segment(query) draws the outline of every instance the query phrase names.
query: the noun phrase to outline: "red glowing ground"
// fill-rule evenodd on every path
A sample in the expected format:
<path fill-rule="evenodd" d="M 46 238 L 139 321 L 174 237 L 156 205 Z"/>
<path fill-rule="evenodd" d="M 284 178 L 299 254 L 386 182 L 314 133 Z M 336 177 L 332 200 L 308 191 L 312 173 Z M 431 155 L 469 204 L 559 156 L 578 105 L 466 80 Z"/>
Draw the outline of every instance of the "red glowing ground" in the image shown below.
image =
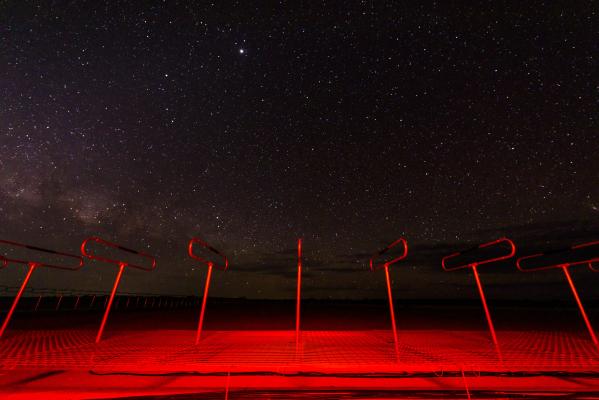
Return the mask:
<path fill-rule="evenodd" d="M 372 373 L 427 372 L 455 370 L 482 371 L 566 371 L 570 372 L 599 371 L 599 352 L 584 334 L 537 332 L 500 332 L 503 361 L 502 363 L 484 331 L 400 331 L 399 362 L 395 358 L 392 336 L 389 331 L 376 330 L 364 331 L 307 331 L 302 333 L 300 348 L 296 352 L 295 331 L 207 331 L 199 345 L 194 344 L 194 330 L 157 330 L 149 331 L 113 331 L 98 346 L 93 342 L 95 330 L 31 330 L 11 335 L 4 340 L 0 349 L 0 368 L 5 369 L 21 369 L 25 368 L 139 372 L 237 372 L 241 371 L 330 372 Z"/>
<path fill-rule="evenodd" d="M 98 314 L 61 314 L 54 325 L 49 323 L 51 314 L 39 319 L 17 320 L 0 343 L 0 393 L 6 398 L 115 398 L 131 396 L 177 399 L 204 398 L 469 398 L 535 398 L 532 392 L 547 395 L 569 394 L 569 398 L 599 398 L 599 352 L 583 329 L 552 330 L 516 329 L 497 331 L 503 360 L 498 355 L 483 324 L 479 328 L 459 330 L 448 323 L 449 329 L 432 328 L 416 328 L 399 330 L 399 362 L 395 357 L 392 332 L 378 326 L 368 329 L 304 330 L 301 335 L 300 346 L 296 347 L 295 331 L 291 329 L 214 329 L 217 317 L 213 314 L 200 343 L 196 346 L 192 319 L 182 324 L 173 322 L 179 316 L 163 311 L 134 317 L 134 313 L 116 314 L 107 327 L 105 339 L 98 345 L 94 344 Z M 79 320 L 77 327 L 69 326 L 68 320 Z"/>

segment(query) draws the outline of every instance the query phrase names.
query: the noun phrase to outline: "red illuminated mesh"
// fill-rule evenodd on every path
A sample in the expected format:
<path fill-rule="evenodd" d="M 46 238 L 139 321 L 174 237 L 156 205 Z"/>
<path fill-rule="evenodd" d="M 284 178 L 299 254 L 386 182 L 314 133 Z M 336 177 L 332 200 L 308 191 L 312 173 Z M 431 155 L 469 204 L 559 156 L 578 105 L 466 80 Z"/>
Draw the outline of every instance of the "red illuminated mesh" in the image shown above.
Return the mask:
<path fill-rule="evenodd" d="M 592 271 L 599 272 L 599 266 L 592 264 L 599 261 L 599 241 L 594 241 L 572 246 L 569 248 L 555 251 L 538 253 L 518 258 L 516 265 L 519 270 L 525 272 L 537 271 L 588 264 Z M 554 262 L 557 258 L 558 262 Z"/>
<path fill-rule="evenodd" d="M 203 240 L 199 238 L 195 237 L 190 240 L 188 244 L 188 255 L 195 260 L 202 262 L 208 266 L 212 266 L 218 269 L 224 270 L 228 270 L 228 260 L 226 256 L 221 252 L 213 247 Z M 193 251 L 194 245 L 195 243 L 199 246 L 208 250 L 223 260 L 219 262 L 214 260 L 198 255 Z"/>
<path fill-rule="evenodd" d="M 408 253 L 408 245 L 406 239 L 400 238 L 395 241 L 376 253 L 370 258 L 369 263 L 371 271 L 382 268 L 387 267 L 397 262 L 406 258 Z M 403 250 L 402 254 L 395 258 L 391 260 L 386 262 L 376 263 L 375 260 L 380 257 L 387 253 L 392 249 L 398 245 L 402 246 Z"/>
<path fill-rule="evenodd" d="M 505 238 L 501 238 L 494 241 L 482 244 L 474 248 L 460 252 L 456 252 L 442 258 L 442 266 L 445 271 L 450 271 L 492 263 L 508 259 L 515 255 L 516 247 L 512 240 Z M 455 266 L 448 266 L 446 261 L 451 260 L 456 261 L 461 256 L 466 255 L 480 249 L 489 249 L 490 247 L 506 245 L 508 251 L 505 255 L 494 256 L 490 258 L 486 258 L 480 259 L 459 265 Z"/>

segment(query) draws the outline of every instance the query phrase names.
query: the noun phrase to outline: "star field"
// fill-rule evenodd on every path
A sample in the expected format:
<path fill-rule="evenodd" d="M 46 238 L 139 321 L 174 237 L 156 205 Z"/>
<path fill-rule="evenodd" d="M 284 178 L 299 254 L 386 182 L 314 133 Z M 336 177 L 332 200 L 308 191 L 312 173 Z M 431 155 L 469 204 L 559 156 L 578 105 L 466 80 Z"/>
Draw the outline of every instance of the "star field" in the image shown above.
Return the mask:
<path fill-rule="evenodd" d="M 294 296 L 294 247 L 297 237 L 304 237 L 307 297 L 384 297 L 381 277 L 366 274 L 367 255 L 402 235 L 409 240 L 413 254 L 396 280 L 403 297 L 460 297 L 465 276 L 442 274 L 438 260 L 444 251 L 510 234 L 521 244 L 570 242 L 599 237 L 599 162 L 598 155 L 599 31 L 593 26 L 599 11 L 592 3 L 561 5 L 537 2 L 485 3 L 470 7 L 434 2 L 419 5 L 374 1 L 302 4 L 291 2 L 131 2 L 61 1 L 50 3 L 4 1 L 0 3 L 0 232 L 3 237 L 76 252 L 82 239 L 92 234 L 158 255 L 158 269 L 152 274 L 135 273 L 124 284 L 129 290 L 179 294 L 197 294 L 204 269 L 195 267 L 185 254 L 185 242 L 196 234 L 231 256 L 231 270 L 214 280 L 214 296 L 282 298 Z M 45 272 L 37 285 L 89 288 L 109 285 L 112 269 L 93 265 L 78 277 Z M 490 271 L 490 290 L 509 297 L 512 291 L 503 289 L 505 282 L 558 281 L 553 275 L 531 278 Z M 22 270 L 1 271 L 16 282 Z"/>

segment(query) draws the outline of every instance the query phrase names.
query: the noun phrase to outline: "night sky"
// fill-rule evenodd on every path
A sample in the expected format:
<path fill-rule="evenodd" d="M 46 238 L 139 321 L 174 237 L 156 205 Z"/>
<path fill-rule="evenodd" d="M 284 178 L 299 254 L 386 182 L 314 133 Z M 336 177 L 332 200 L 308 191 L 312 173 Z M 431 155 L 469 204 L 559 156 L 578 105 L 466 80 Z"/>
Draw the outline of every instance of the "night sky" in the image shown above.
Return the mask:
<path fill-rule="evenodd" d="M 481 2 L 467 7 L 455 2 L 228 2 L 197 2 L 55 1 L 0 1 L 0 237 L 77 253 L 80 242 L 91 234 L 157 255 L 156 272 L 127 271 L 122 291 L 183 295 L 200 294 L 205 271 L 186 256 L 186 242 L 193 236 L 200 236 L 230 256 L 230 271 L 215 273 L 210 295 L 224 297 L 293 298 L 295 285 L 295 248 L 297 237 L 304 237 L 304 296 L 314 298 L 385 298 L 383 275 L 367 272 L 368 255 L 402 235 L 410 242 L 410 256 L 392 271 L 397 299 L 477 298 L 469 272 L 443 273 L 439 258 L 458 249 L 506 235 L 514 238 L 522 253 L 599 238 L 599 29 L 599 7 L 591 2 Z M 481 276 L 492 299 L 570 299 L 569 289 L 558 270 L 524 276 L 511 264 L 481 268 Z M 116 268 L 91 262 L 79 272 L 37 271 L 30 286 L 79 290 L 109 290 Z M 599 298 L 599 275 L 581 266 L 573 274 L 586 298 Z M 15 287 L 24 274 L 23 267 L 11 266 L 0 271 L 0 283 Z"/>

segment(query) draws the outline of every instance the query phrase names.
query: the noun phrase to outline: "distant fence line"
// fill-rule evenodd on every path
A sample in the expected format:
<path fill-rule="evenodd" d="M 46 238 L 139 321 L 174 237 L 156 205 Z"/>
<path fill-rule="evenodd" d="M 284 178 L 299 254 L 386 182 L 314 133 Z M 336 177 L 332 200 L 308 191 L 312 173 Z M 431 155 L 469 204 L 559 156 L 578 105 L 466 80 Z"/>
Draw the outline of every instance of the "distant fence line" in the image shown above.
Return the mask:
<path fill-rule="evenodd" d="M 110 292 L 97 290 L 82 290 L 47 288 L 38 288 L 27 288 L 22 302 L 19 306 L 18 311 L 30 311 L 34 312 L 52 310 L 56 311 L 63 310 L 94 310 L 105 309 Z M 155 293 L 121 292 L 116 296 L 115 309 L 181 309 L 199 305 L 201 296 L 168 295 Z M 0 309 L 6 309 L 19 288 L 18 286 L 0 285 Z"/>
<path fill-rule="evenodd" d="M 51 288 L 29 287 L 25 289 L 25 294 L 31 294 L 35 295 L 44 294 L 58 294 L 75 296 L 98 295 L 105 295 L 110 294 L 110 290 L 77 290 L 71 289 Z M 198 297 L 202 297 L 199 295 L 177 295 L 160 293 L 144 292 L 120 292 L 119 295 L 140 296 L 173 297 L 180 298 L 191 297 L 189 298 Z M 16 294 L 20 287 L 16 286 L 0 285 L 0 297 L 7 295 Z"/>

